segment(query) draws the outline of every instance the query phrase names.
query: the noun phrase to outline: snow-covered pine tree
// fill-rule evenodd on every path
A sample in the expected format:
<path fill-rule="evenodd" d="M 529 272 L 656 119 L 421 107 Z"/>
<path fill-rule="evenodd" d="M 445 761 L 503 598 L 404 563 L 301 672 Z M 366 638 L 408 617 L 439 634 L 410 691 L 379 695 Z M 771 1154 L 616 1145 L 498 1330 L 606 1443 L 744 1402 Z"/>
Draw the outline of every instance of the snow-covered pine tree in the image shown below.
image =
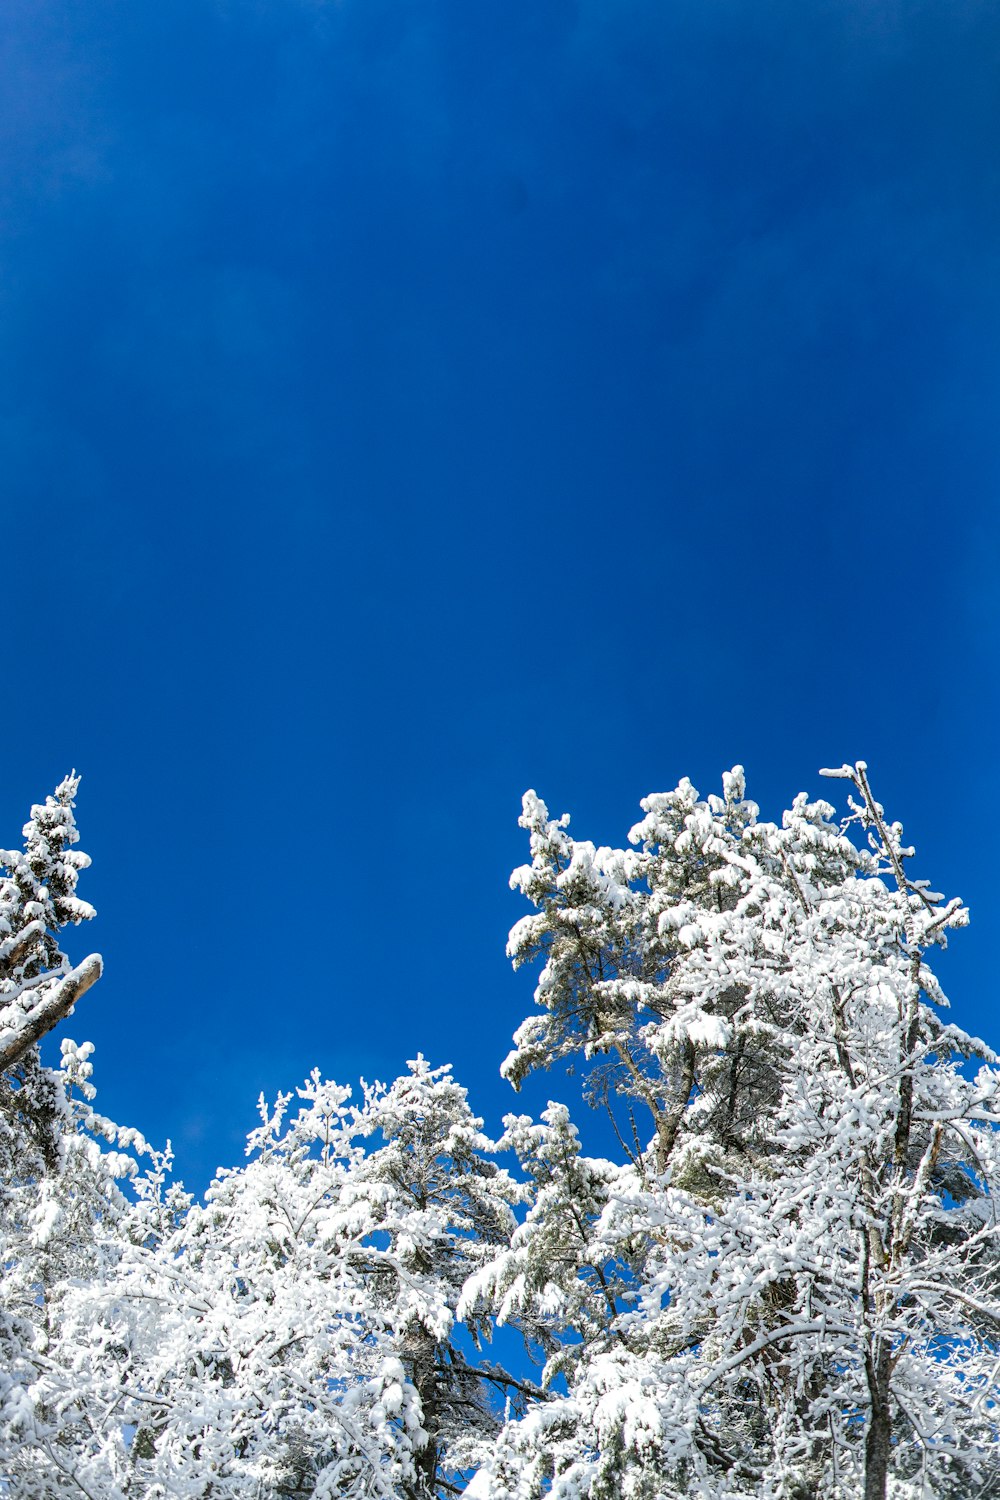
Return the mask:
<path fill-rule="evenodd" d="M 583 1156 L 578 1132 L 565 1106 L 550 1103 L 538 1124 L 525 1115 L 505 1117 L 506 1132 L 497 1146 L 514 1151 L 530 1188 L 530 1208 L 523 1222 L 514 1229 L 510 1242 L 467 1279 L 458 1308 L 460 1318 L 492 1315 L 500 1325 L 511 1323 L 520 1329 L 529 1347 L 544 1356 L 543 1387 L 575 1368 L 581 1358 L 590 1359 L 615 1336 L 613 1330 L 621 1299 L 632 1286 L 634 1273 L 626 1254 L 618 1257 L 598 1227 L 623 1169 L 611 1161 Z"/>
<path fill-rule="evenodd" d="M 492 1159 L 498 1148 L 482 1133 L 483 1121 L 472 1114 L 466 1094 L 447 1066 L 434 1068 L 420 1055 L 390 1087 L 367 1086 L 359 1123 L 369 1141 L 381 1140 L 357 1171 L 351 1190 L 369 1205 L 367 1278 L 372 1308 L 392 1331 L 393 1342 L 419 1400 L 424 1440 L 415 1455 L 415 1474 L 402 1490 L 412 1500 L 427 1500 L 452 1487 L 483 1438 L 494 1439 L 498 1428 L 497 1405 L 523 1394 L 525 1384 L 496 1365 L 473 1358 L 474 1347 L 490 1336 L 490 1324 L 471 1307 L 460 1331 L 455 1313 L 464 1285 L 509 1240 L 515 1224 L 512 1205 L 524 1200 L 524 1190 Z"/>
<path fill-rule="evenodd" d="M 560 1058 L 591 1060 L 590 1097 L 646 1113 L 649 1145 L 627 1146 L 632 1124 L 619 1114 L 624 1158 L 615 1176 L 600 1168 L 602 1209 L 595 1200 L 576 1246 L 566 1236 L 565 1194 L 540 1193 L 513 1248 L 474 1288 L 500 1312 L 513 1310 L 571 1350 L 555 1363 L 567 1385 L 509 1427 L 474 1482 L 477 1496 L 564 1500 L 698 1496 L 702 1500 L 904 1499 L 1000 1493 L 996 1391 L 1000 1349 L 1000 1261 L 994 1201 L 1000 1178 L 998 1079 L 993 1052 L 943 1019 L 944 999 L 927 957 L 967 915 L 907 876 L 900 826 L 888 823 L 861 764 L 838 771 L 855 789 L 843 824 L 828 804 L 798 796 L 780 826 L 760 821 L 737 768 L 724 779 L 724 797 L 701 800 L 689 782 L 647 801 L 629 851 L 575 842 L 532 793 L 524 801 L 533 862 L 512 877 L 537 908 L 511 934 L 514 962 L 543 957 L 535 1014 L 520 1029 L 506 1071 L 513 1081 Z M 559 1275 L 532 1270 L 530 1244 L 567 1246 L 562 1269 L 571 1286 L 603 1263 L 619 1268 L 603 1337 L 567 1329 Z M 548 1202 L 558 1222 L 546 1232 Z"/>
<path fill-rule="evenodd" d="M 73 1006 L 101 974 L 101 958 L 94 953 L 73 968 L 59 946 L 60 929 L 92 919 L 95 909 L 75 895 L 79 872 L 89 866 L 89 857 L 75 848 L 79 838 L 72 810 L 80 778 L 72 773 L 42 805 L 35 805 L 23 830 L 23 851 L 0 850 L 0 1169 L 5 1180 L 51 1165 L 58 1138 L 59 1086 L 53 1075 L 41 1067 L 34 1044 L 69 1014 Z"/>
<path fill-rule="evenodd" d="M 94 1269 L 88 1228 L 98 1215 L 109 1213 L 114 1175 L 92 1161 L 80 1135 L 78 1111 L 67 1095 L 69 1077 L 86 1086 L 88 1051 L 65 1043 L 63 1072 L 42 1066 L 36 1042 L 64 1018 L 101 972 L 101 959 L 94 954 L 74 968 L 60 949 L 59 929 L 91 919 L 94 909 L 76 896 L 77 877 L 90 860 L 73 847 L 78 841 L 72 806 L 80 779 L 71 774 L 42 805 L 35 805 L 23 830 L 24 850 L 0 852 L 0 1235 L 5 1287 L 0 1323 L 0 1474 L 11 1485 L 20 1459 L 42 1429 L 51 1435 L 51 1411 L 36 1390 L 58 1326 L 58 1287 L 68 1267 Z"/>

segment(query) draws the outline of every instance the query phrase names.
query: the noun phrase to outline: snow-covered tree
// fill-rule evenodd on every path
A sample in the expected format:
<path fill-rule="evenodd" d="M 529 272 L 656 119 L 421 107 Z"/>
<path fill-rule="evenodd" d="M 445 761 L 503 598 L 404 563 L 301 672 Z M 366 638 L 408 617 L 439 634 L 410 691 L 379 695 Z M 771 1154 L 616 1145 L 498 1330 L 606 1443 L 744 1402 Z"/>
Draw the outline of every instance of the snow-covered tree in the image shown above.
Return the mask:
<path fill-rule="evenodd" d="M 5 1274 L 0 1330 L 3 1357 L 0 1387 L 0 1479 L 18 1500 L 53 1500 L 59 1496 L 119 1495 L 107 1486 L 109 1453 L 120 1434 L 119 1352 L 111 1342 L 100 1349 L 101 1360 L 92 1361 L 93 1331 L 89 1326 L 81 1337 L 77 1309 L 82 1297 L 90 1323 L 93 1303 L 116 1281 L 129 1240 L 136 1207 L 123 1182 L 136 1176 L 141 1158 L 150 1157 L 152 1176 L 163 1166 L 136 1131 L 117 1127 L 93 1112 L 92 1044 L 78 1046 L 69 1039 L 62 1042 L 62 1069 L 51 1075 L 59 1128 L 54 1140 L 54 1161 L 38 1174 L 8 1182 L 0 1206 L 0 1239 L 4 1248 Z M 101 1379 L 101 1364 L 111 1361 L 117 1372 L 113 1385 Z"/>
<path fill-rule="evenodd" d="M 546 1318 L 557 1346 L 550 1399 L 511 1424 L 475 1481 L 476 1494 L 500 1497 L 788 1497 L 928 1497 L 1000 1491 L 996 1395 L 1000 1350 L 1000 1262 L 994 1204 L 1000 1180 L 1000 1079 L 992 1052 L 944 1019 L 945 1000 L 927 957 L 967 915 L 908 876 L 901 828 L 885 820 L 862 763 L 836 772 L 854 785 L 844 823 L 829 805 L 798 796 L 780 826 L 759 820 L 738 767 L 724 779 L 724 796 L 702 800 L 686 780 L 672 793 L 648 798 L 628 851 L 577 843 L 532 793 L 524 801 L 533 861 L 512 877 L 537 908 L 511 934 L 514 962 L 542 957 L 536 1013 L 521 1026 L 505 1070 L 514 1081 L 559 1059 L 590 1060 L 589 1094 L 617 1109 L 624 1160 L 587 1168 L 592 1189 L 576 1229 L 562 1193 L 543 1186 L 512 1247 L 473 1288 L 501 1316 L 517 1315 L 533 1333 Z M 613 1267 L 604 1326 L 593 1332 L 595 1290 Z M 551 1246 L 553 1270 L 532 1255 L 532 1244 Z M 567 1135 L 567 1121 L 550 1113 L 547 1129 Z"/>
<path fill-rule="evenodd" d="M 34 806 L 23 832 L 23 851 L 0 851 L 0 1246 L 4 1268 L 4 1295 L 0 1309 L 0 1473 L 10 1481 L 17 1468 L 17 1456 L 43 1428 L 52 1435 L 52 1413 L 34 1397 L 38 1378 L 60 1324 L 57 1288 L 70 1269 L 91 1271 L 89 1223 L 112 1210 L 113 1174 L 95 1167 L 89 1146 L 83 1149 L 76 1108 L 67 1091 L 70 1079 L 86 1088 L 89 1051 L 65 1042 L 63 1072 L 42 1066 L 36 1042 L 62 1020 L 102 971 L 100 958 L 94 954 L 73 968 L 60 947 L 60 929 L 91 919 L 94 909 L 76 896 L 77 875 L 90 864 L 88 857 L 73 847 L 78 841 L 72 806 L 80 779 L 71 774 L 42 805 Z"/>
<path fill-rule="evenodd" d="M 482 1133 L 482 1120 L 472 1114 L 465 1092 L 446 1067 L 433 1068 L 421 1056 L 389 1087 L 366 1087 L 360 1123 L 369 1140 L 383 1141 L 360 1166 L 355 1189 L 371 1208 L 367 1272 L 372 1306 L 385 1321 L 418 1398 L 425 1440 L 415 1455 L 415 1476 L 405 1493 L 428 1500 L 457 1478 L 481 1439 L 495 1437 L 497 1395 L 522 1391 L 522 1383 L 499 1367 L 474 1358 L 475 1350 L 490 1335 L 490 1324 L 471 1311 L 460 1331 L 455 1312 L 465 1284 L 508 1241 L 515 1226 L 513 1206 L 524 1198 L 523 1191 L 492 1158 L 498 1148 Z"/>
<path fill-rule="evenodd" d="M 574 1369 L 616 1337 L 614 1330 L 622 1299 L 631 1288 L 634 1272 L 627 1257 L 618 1259 L 599 1228 L 611 1192 L 621 1177 L 621 1167 L 610 1161 L 583 1156 L 579 1135 L 565 1106 L 550 1104 L 538 1124 L 526 1116 L 509 1115 L 500 1147 L 514 1150 L 529 1185 L 530 1207 L 524 1221 L 516 1226 L 507 1244 L 467 1279 L 458 1309 L 460 1317 L 494 1316 L 500 1325 L 512 1323 L 520 1328 L 529 1346 L 544 1356 L 543 1386 Z"/>
<path fill-rule="evenodd" d="M 62 1329 L 89 1371 L 90 1408 L 110 1415 L 102 1430 L 101 1463 L 87 1481 L 94 1497 L 159 1496 L 268 1497 L 391 1497 L 414 1474 L 414 1454 L 423 1440 L 418 1401 L 382 1317 L 373 1309 L 368 1277 L 370 1214 L 365 1196 L 354 1191 L 354 1178 L 364 1159 L 358 1109 L 349 1104 L 349 1091 L 314 1074 L 297 1092 L 300 1108 L 290 1114 L 293 1095 L 280 1095 L 272 1108 L 261 1102 L 261 1124 L 249 1137 L 247 1166 L 218 1172 L 202 1206 L 168 1199 L 157 1190 L 143 1195 L 115 1274 L 68 1299 Z"/>
<path fill-rule="evenodd" d="M 522 1383 L 476 1361 L 475 1341 L 485 1330 L 473 1317 L 464 1335 L 456 1327 L 455 1308 L 467 1275 L 509 1238 L 520 1189 L 492 1159 L 493 1148 L 450 1072 L 417 1059 L 392 1086 L 364 1086 L 361 1102 L 352 1105 L 349 1090 L 313 1074 L 297 1092 L 261 1108 L 261 1125 L 249 1136 L 247 1165 L 218 1173 L 202 1206 L 165 1186 L 165 1162 L 139 1141 L 125 1140 L 152 1158 L 149 1170 L 135 1178 L 132 1207 L 108 1190 L 106 1205 L 81 1201 L 74 1261 L 58 1268 L 46 1300 L 58 1311 L 43 1349 L 37 1335 L 28 1417 L 8 1453 L 7 1472 L 29 1500 L 85 1488 L 93 1500 L 135 1496 L 285 1497 L 431 1497 L 455 1490 L 477 1442 L 495 1435 L 500 1425 L 494 1393 Z M 68 1044 L 68 1066 L 89 1090 L 87 1053 Z M 32 1322 L 31 1277 L 38 1274 L 38 1252 L 25 1255 L 26 1321 Z M 84 1109 L 80 1124 L 93 1136 L 116 1135 L 108 1123 Z M 110 1175 L 94 1140 L 90 1170 Z M 80 1256 L 93 1260 L 94 1274 L 80 1273 Z M 58 1438 L 47 1417 L 59 1412 Z"/>
<path fill-rule="evenodd" d="M 79 872 L 90 865 L 89 857 L 73 847 L 79 840 L 72 809 L 80 781 L 75 773 L 64 779 L 43 805 L 35 805 L 23 830 L 24 851 L 0 850 L 0 1030 L 0 1072 L 17 1066 L 36 1042 L 69 1014 L 74 1004 L 101 974 L 101 958 L 94 953 L 73 968 L 59 946 L 59 930 L 92 919 L 95 909 L 75 895 Z"/>

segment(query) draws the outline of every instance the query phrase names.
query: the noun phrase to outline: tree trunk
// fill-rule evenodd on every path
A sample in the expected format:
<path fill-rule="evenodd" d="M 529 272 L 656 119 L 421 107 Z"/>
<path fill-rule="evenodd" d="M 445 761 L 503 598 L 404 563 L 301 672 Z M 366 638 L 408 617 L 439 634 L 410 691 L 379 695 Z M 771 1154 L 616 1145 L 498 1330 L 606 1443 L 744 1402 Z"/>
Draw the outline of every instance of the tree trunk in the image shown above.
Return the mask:
<path fill-rule="evenodd" d="M 865 1481 L 864 1500 L 885 1500 L 891 1447 L 892 1423 L 889 1393 L 891 1366 L 891 1351 L 887 1340 L 877 1338 L 871 1353 L 867 1356 L 868 1382 L 871 1401 L 871 1410 L 865 1448 Z"/>
<path fill-rule="evenodd" d="M 439 1408 L 439 1383 L 435 1341 L 420 1328 L 416 1334 L 415 1347 L 409 1357 L 411 1379 L 420 1399 L 422 1414 L 422 1425 L 427 1434 L 427 1442 L 414 1454 L 415 1484 L 406 1488 L 408 1500 L 432 1500 L 437 1492 L 440 1417 Z"/>

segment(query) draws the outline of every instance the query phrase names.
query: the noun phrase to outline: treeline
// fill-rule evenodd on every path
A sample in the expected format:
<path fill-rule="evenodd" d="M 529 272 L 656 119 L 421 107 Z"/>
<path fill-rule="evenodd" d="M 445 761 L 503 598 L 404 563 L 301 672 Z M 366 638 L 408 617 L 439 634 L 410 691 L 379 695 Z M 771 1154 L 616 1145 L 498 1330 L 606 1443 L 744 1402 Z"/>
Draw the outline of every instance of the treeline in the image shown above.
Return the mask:
<path fill-rule="evenodd" d="M 73 776 L 30 815 L 22 851 L 0 851 L 0 1221 L 4 1274 L 0 1330 L 0 1492 L 20 1500 L 220 1499 L 437 1500 L 463 1493 L 478 1500 L 956 1500 L 1000 1494 L 1000 1242 L 995 1211 L 1000 1169 L 1000 1073 L 992 1050 L 951 1024 L 929 959 L 968 913 L 911 876 L 900 824 L 888 822 L 861 763 L 825 773 L 847 784 L 846 814 L 800 794 L 778 825 L 761 819 L 737 767 L 703 800 L 689 782 L 649 798 L 623 849 L 576 841 L 533 792 L 523 799 L 531 860 L 511 877 L 532 908 L 510 935 L 512 960 L 539 965 L 536 1003 L 502 1069 L 515 1088 L 534 1070 L 569 1066 L 584 1103 L 607 1112 L 611 1156 L 588 1156 L 566 1105 L 506 1118 L 501 1139 L 489 1140 L 450 1070 L 417 1058 L 396 1081 L 352 1090 L 314 1075 L 261 1111 L 243 1166 L 219 1172 L 201 1204 L 171 1182 L 169 1156 L 95 1112 L 90 1045 L 63 1040 L 61 1069 L 42 1066 L 37 1046 L 101 973 L 96 954 L 74 968 L 62 953 L 60 931 L 94 916 L 75 888 L 88 859 L 76 849 Z M 520 1335 L 515 1358 L 497 1359 L 491 1337 L 502 1324 Z"/>

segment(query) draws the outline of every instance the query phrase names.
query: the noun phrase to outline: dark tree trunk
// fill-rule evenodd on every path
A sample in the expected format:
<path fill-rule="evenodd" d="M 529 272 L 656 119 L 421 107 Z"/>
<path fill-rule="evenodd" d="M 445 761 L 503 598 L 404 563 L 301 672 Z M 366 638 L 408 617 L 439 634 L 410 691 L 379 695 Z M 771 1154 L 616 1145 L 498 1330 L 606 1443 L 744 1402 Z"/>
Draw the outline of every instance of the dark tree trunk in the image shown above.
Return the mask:
<path fill-rule="evenodd" d="M 439 1406 L 440 1394 L 435 1342 L 420 1329 L 416 1336 L 414 1349 L 409 1359 L 411 1379 L 420 1399 L 422 1411 L 422 1426 L 428 1435 L 426 1443 L 414 1456 L 415 1483 L 406 1487 L 408 1500 L 432 1500 L 436 1496 L 440 1454 L 439 1433 L 440 1419 Z"/>
<path fill-rule="evenodd" d="M 891 1368 L 891 1351 L 888 1342 L 883 1339 L 877 1339 L 867 1361 L 871 1410 L 865 1448 L 865 1481 L 864 1500 L 885 1500 L 891 1447 L 892 1423 L 889 1392 Z"/>

